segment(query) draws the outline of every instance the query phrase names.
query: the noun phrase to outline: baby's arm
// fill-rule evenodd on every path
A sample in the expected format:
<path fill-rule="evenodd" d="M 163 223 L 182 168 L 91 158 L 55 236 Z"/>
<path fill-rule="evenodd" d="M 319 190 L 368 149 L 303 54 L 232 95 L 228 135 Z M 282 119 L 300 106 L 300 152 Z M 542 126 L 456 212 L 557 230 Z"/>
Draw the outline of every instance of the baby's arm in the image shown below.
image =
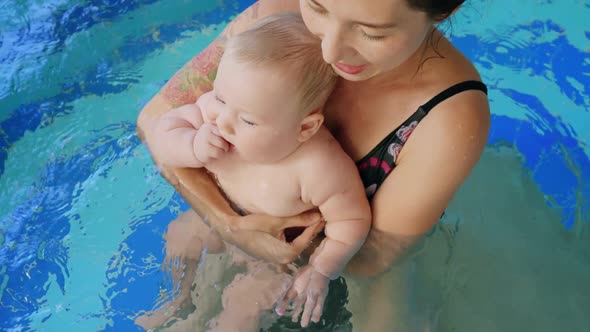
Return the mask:
<path fill-rule="evenodd" d="M 202 163 L 195 157 L 193 145 L 198 130 L 204 122 L 200 109 L 196 104 L 188 104 L 172 110 L 168 112 L 158 119 L 154 125 L 153 133 L 154 137 L 152 146 L 150 147 L 154 156 L 163 164 L 178 167 L 202 167 Z"/>
<path fill-rule="evenodd" d="M 200 97 L 196 104 L 189 104 L 170 111 L 157 120 L 154 126 L 154 137 L 152 147 L 152 152 L 158 162 L 167 165 L 177 167 L 187 167 L 198 168 L 206 166 L 209 162 L 221 156 L 229 148 L 228 144 L 221 136 L 216 126 L 209 121 L 205 121 L 203 113 L 200 105 L 210 99 L 210 93 L 206 93 Z"/>
<path fill-rule="evenodd" d="M 293 321 L 297 321 L 301 313 L 301 326 L 306 327 L 310 320 L 318 322 L 322 315 L 324 299 L 327 295 L 329 279 L 336 279 L 350 260 L 364 243 L 371 226 L 371 210 L 359 175 L 354 163 L 331 136 L 329 142 L 324 141 L 304 152 L 300 170 L 301 178 L 301 196 L 303 201 L 318 206 L 326 222 L 325 231 L 326 237 L 313 254 L 308 265 L 299 270 L 291 287 L 279 301 L 276 311 L 280 316 L 284 314 L 290 302 L 294 301 Z"/>
<path fill-rule="evenodd" d="M 316 160 L 309 162 L 313 166 L 305 172 L 302 188 L 304 192 L 303 197 L 308 199 L 313 204 L 318 206 L 326 222 L 325 231 L 326 237 L 311 257 L 310 262 L 314 269 L 330 279 L 334 279 L 338 277 L 346 265 L 363 244 L 370 229 L 371 221 L 371 211 L 362 182 L 355 164 L 334 139 L 326 150 L 314 156 Z"/>

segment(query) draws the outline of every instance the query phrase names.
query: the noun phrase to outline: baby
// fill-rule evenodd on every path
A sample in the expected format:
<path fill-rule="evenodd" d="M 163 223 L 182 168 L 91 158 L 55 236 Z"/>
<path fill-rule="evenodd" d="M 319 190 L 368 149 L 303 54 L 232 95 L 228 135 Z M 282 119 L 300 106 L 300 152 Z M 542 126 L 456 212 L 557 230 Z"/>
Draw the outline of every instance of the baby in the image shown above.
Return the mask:
<path fill-rule="evenodd" d="M 299 293 L 317 300 L 318 294 L 326 291 L 328 283 L 339 276 L 347 263 L 363 244 L 370 227 L 371 213 L 363 186 L 354 163 L 324 126 L 322 109 L 337 81 L 330 65 L 322 60 L 320 41 L 308 31 L 298 13 L 289 13 L 270 16 L 260 21 L 255 27 L 230 39 L 222 57 L 212 91 L 201 96 L 196 104 L 186 105 L 164 114 L 156 125 L 153 152 L 161 163 L 176 167 L 204 167 L 213 174 L 223 191 L 239 213 L 261 213 L 279 217 L 294 216 L 311 209 L 319 209 L 326 222 L 324 233 L 326 237 L 312 255 L 306 270 L 310 280 Z M 318 322 L 323 304 L 323 298 L 318 301 L 312 320 Z"/>

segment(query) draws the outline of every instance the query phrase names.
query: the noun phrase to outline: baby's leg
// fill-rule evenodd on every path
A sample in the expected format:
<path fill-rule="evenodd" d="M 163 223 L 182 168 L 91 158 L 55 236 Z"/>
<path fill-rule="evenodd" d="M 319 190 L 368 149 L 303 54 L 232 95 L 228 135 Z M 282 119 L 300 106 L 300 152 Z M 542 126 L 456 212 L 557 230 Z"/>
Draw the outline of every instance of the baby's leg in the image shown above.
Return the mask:
<path fill-rule="evenodd" d="M 157 310 L 150 312 L 138 317 L 135 322 L 146 330 L 160 326 L 177 314 L 179 309 L 192 306 L 190 295 L 191 286 L 196 274 L 197 269 L 202 253 L 206 251 L 213 253 L 223 252 L 224 248 L 223 242 L 215 232 L 211 230 L 192 209 L 181 214 L 169 224 L 167 232 L 164 236 L 166 240 L 166 255 L 163 267 L 171 273 L 174 287 L 179 287 L 177 296 Z"/>
<path fill-rule="evenodd" d="M 168 332 L 204 332 L 208 331 L 207 322 L 217 315 L 222 309 L 221 297 L 224 286 L 235 273 L 232 269 L 233 263 L 231 257 L 226 253 L 212 254 L 204 256 L 198 266 L 190 287 L 190 299 L 187 300 L 191 307 L 186 306 L 177 311 L 176 317 L 171 317 L 161 324 L 157 331 Z"/>
<path fill-rule="evenodd" d="M 210 323 L 211 331 L 224 332 L 241 332 L 258 331 L 260 319 L 266 312 L 270 319 L 276 319 L 274 311 L 274 307 L 276 302 L 291 283 L 292 277 L 285 273 L 280 272 L 278 268 L 272 264 L 256 261 L 258 262 L 250 262 L 246 273 L 238 274 L 227 288 L 225 288 L 222 298 L 223 308 L 222 312 Z"/>
<path fill-rule="evenodd" d="M 177 315 L 181 310 L 186 311 L 192 304 L 190 300 L 190 295 L 191 285 L 196 273 L 197 266 L 197 262 L 193 261 L 188 261 L 183 275 L 180 279 L 178 294 L 158 309 L 154 311 L 148 312 L 136 318 L 134 323 L 147 330 L 149 330 L 161 326 L 171 318 Z"/>
<path fill-rule="evenodd" d="M 166 258 L 167 262 L 174 262 L 178 260 L 190 259 L 199 261 L 204 248 L 210 253 L 219 253 L 224 251 L 225 247 L 223 242 L 216 232 L 207 226 L 199 215 L 195 211 L 191 209 L 179 215 L 178 218 L 171 222 L 165 235 L 166 241 Z"/>

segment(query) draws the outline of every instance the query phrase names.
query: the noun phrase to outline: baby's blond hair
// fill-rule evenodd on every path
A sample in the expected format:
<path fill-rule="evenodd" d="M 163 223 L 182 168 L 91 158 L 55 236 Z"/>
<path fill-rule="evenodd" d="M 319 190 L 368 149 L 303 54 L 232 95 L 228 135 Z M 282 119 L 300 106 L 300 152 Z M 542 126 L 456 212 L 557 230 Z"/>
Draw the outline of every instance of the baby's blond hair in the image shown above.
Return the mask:
<path fill-rule="evenodd" d="M 320 39 L 313 35 L 306 27 L 299 13 L 290 12 L 271 15 L 260 20 L 254 27 L 231 38 L 226 47 L 224 56 L 228 56 L 239 62 L 258 65 L 279 65 L 293 81 L 301 99 L 301 109 L 307 113 L 323 106 L 335 86 L 337 77 L 330 65 L 323 61 Z"/>

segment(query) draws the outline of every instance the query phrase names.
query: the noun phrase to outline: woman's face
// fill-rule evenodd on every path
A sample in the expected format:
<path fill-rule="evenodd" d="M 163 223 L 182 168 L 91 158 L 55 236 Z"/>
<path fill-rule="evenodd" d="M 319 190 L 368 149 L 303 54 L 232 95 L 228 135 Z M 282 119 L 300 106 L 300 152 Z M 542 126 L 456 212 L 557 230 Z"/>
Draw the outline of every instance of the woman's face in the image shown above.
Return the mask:
<path fill-rule="evenodd" d="M 322 51 L 325 62 L 330 63 L 339 75 L 348 80 L 359 81 L 367 79 L 396 68 L 410 58 L 418 49 L 432 29 L 433 23 L 424 12 L 417 11 L 408 7 L 407 0 L 300 0 L 300 6 L 303 19 L 310 31 L 322 39 Z"/>

